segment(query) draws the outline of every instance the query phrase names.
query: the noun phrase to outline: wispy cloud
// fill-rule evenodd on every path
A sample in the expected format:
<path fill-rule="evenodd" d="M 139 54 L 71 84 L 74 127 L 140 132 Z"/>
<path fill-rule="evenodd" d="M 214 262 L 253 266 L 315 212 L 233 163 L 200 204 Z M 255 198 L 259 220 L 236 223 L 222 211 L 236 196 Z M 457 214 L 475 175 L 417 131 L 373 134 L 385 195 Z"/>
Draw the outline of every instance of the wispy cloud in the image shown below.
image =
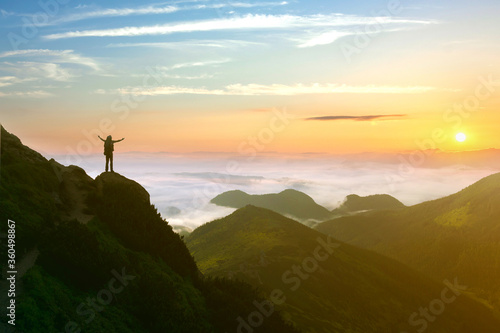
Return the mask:
<path fill-rule="evenodd" d="M 155 76 L 168 79 L 176 79 L 193 80 L 210 79 L 214 77 L 214 75 L 205 73 L 197 75 L 191 75 L 171 74 L 166 72 L 162 72 L 157 70 L 155 72 Z M 127 76 L 144 78 L 144 74 L 133 74 L 131 75 L 127 75 Z"/>
<path fill-rule="evenodd" d="M 236 48 L 254 46 L 260 46 L 265 45 L 264 43 L 240 40 L 190 40 L 178 42 L 165 42 L 137 43 L 112 43 L 107 45 L 108 48 L 116 48 L 139 47 L 163 48 L 168 49 L 183 50 L 187 48 L 198 48 L 202 47 L 217 48 Z"/>
<path fill-rule="evenodd" d="M 0 66 L 0 70 L 6 72 L 16 75 L 15 79 L 3 82 L 7 84 L 2 85 L 2 81 L 0 79 L 0 87 L 26 82 L 46 80 L 47 79 L 57 81 L 68 81 L 77 76 L 69 69 L 64 67 L 57 63 L 22 61 L 13 63 L 5 62 Z"/>
<path fill-rule="evenodd" d="M 15 13 L 6 11 L 2 9 L 0 9 L 0 12 L 1 16 L 5 18 L 6 17 L 10 16 L 15 15 Z"/>
<path fill-rule="evenodd" d="M 159 71 L 174 70 L 183 68 L 202 67 L 209 66 L 213 66 L 222 64 L 227 63 L 231 61 L 231 59 L 221 59 L 219 60 L 210 60 L 194 62 L 179 63 L 171 66 L 158 66 L 157 69 Z"/>
<path fill-rule="evenodd" d="M 220 89 L 194 88 L 190 87 L 170 86 L 157 87 L 149 89 L 141 88 L 123 88 L 114 90 L 110 93 L 116 93 L 126 95 L 142 95 L 153 96 L 183 94 L 212 95 L 228 95 L 251 96 L 276 95 L 285 96 L 312 94 L 338 94 L 342 93 L 365 94 L 415 94 L 433 91 L 439 89 L 434 87 L 418 86 L 401 87 L 397 86 L 378 86 L 374 85 L 360 86 L 353 86 L 333 84 L 318 84 L 306 85 L 302 84 L 292 85 L 274 84 L 270 85 L 252 84 L 232 84 Z M 107 91 L 100 90 L 99 93 L 107 93 Z"/>
<path fill-rule="evenodd" d="M 80 55 L 76 53 L 72 50 L 60 50 L 38 49 L 29 49 L 23 50 L 9 51 L 0 53 L 0 58 L 29 57 L 36 57 L 38 61 L 42 57 L 50 58 L 53 62 L 64 63 L 68 63 L 77 65 L 81 65 L 89 67 L 95 70 L 100 70 L 100 66 L 96 61 L 91 58 L 85 57 Z"/>
<path fill-rule="evenodd" d="M 65 16 L 57 20 L 54 20 L 45 24 L 48 25 L 54 25 L 90 19 L 113 17 L 120 17 L 136 15 L 149 15 L 168 14 L 180 11 L 200 10 L 209 9 L 221 9 L 228 8 L 232 9 L 243 8 L 266 7 L 283 6 L 289 3 L 285 1 L 280 2 L 257 2 L 253 3 L 241 2 L 226 2 L 211 4 L 201 4 L 188 6 L 166 5 L 153 5 L 130 8 L 107 8 L 91 10 L 85 12 L 81 12 L 81 9 L 85 9 L 89 7 L 81 7 L 79 12 Z"/>
<path fill-rule="evenodd" d="M 206 5 L 199 5 L 181 8 L 182 10 L 203 9 L 220 9 L 227 8 L 231 9 L 244 8 L 267 7 L 271 7 L 288 5 L 290 3 L 286 1 L 276 2 L 255 2 L 251 3 L 245 2 L 229 2 L 227 1 L 223 3 L 208 4 Z"/>
<path fill-rule="evenodd" d="M 43 72 L 46 74 L 47 78 L 52 79 L 56 81 L 68 81 L 75 76 L 67 69 L 62 67 L 61 65 L 53 63 L 30 63 L 31 68 L 36 68 L 36 66 L 39 66 L 41 72 Z"/>
<path fill-rule="evenodd" d="M 165 14 L 172 13 L 180 10 L 180 8 L 175 6 L 144 6 L 146 7 L 132 8 L 114 8 L 94 10 L 82 13 L 82 12 L 71 14 L 49 23 L 48 24 L 54 25 L 58 24 L 78 21 L 88 19 L 110 17 L 115 17 L 137 15 Z"/>
<path fill-rule="evenodd" d="M 245 85 L 239 84 L 235 84 L 227 86 L 227 90 L 232 94 L 243 95 L 289 95 L 312 94 L 346 93 L 372 93 L 381 94 L 417 93 L 421 93 L 434 90 L 435 88 L 431 87 L 417 86 L 409 87 L 387 86 L 378 86 L 374 85 L 362 86 L 353 86 L 334 84 L 317 84 L 307 85 L 302 84 L 292 85 L 275 84 L 269 85 L 251 84 Z"/>
<path fill-rule="evenodd" d="M 22 83 L 23 90 L 35 91 L 33 92 L 24 94 L 29 97 L 47 97 L 47 93 L 41 93 L 31 82 L 38 82 L 35 84 L 44 86 L 53 82 L 68 82 L 89 72 L 100 73 L 100 66 L 97 62 L 90 58 L 82 56 L 71 50 L 26 49 L 26 50 L 7 51 L 0 54 L 0 59 L 5 60 L 0 63 L 0 73 L 3 73 L 7 78 L 14 77 L 16 79 L 8 79 L 0 80 L 0 87 L 9 86 L 15 84 L 21 86 Z M 23 96 L 24 93 L 13 93 L 5 95 L 1 96 Z"/>
<path fill-rule="evenodd" d="M 335 27 L 346 27 L 356 25 L 375 24 L 373 23 L 384 24 L 429 24 L 433 21 L 416 20 L 385 17 L 366 17 L 351 15 L 338 14 L 301 16 L 287 15 L 259 15 L 249 14 L 244 16 L 196 21 L 191 21 L 162 25 L 131 27 L 126 27 L 111 29 L 89 30 L 75 31 L 46 35 L 46 39 L 56 39 L 86 37 L 113 37 L 128 36 L 161 35 L 176 33 L 181 33 L 207 31 L 236 30 L 273 29 L 302 28 Z"/>
<path fill-rule="evenodd" d="M 316 35 L 309 37 L 298 45 L 298 47 L 304 48 L 308 47 L 312 47 L 314 46 L 331 44 L 340 38 L 353 34 L 350 32 L 343 32 L 337 31 L 333 30 L 335 31 L 331 31 L 320 33 Z"/>
<path fill-rule="evenodd" d="M 195 80 L 214 78 L 214 75 L 204 74 L 194 76 L 184 75 L 180 75 L 164 74 L 163 76 L 164 78 L 175 79 Z"/>
<path fill-rule="evenodd" d="M 216 75 L 213 73 L 201 73 L 198 67 L 216 67 L 222 64 L 232 61 L 231 59 L 219 59 L 215 60 L 206 60 L 190 62 L 184 62 L 171 65 L 167 66 L 155 66 L 153 69 L 155 76 L 167 79 L 199 80 L 204 79 L 209 79 L 214 77 Z M 130 76 L 144 77 L 144 75 L 142 74 L 127 75 Z M 190 71 L 188 70 L 192 68 L 196 68 L 196 72 Z M 185 68 L 188 73 L 183 73 Z"/>
<path fill-rule="evenodd" d="M 18 81 L 18 80 L 16 77 L 12 76 L 3 76 L 5 77 L 0 77 L 0 87 L 4 87 L 12 85 Z"/>
<path fill-rule="evenodd" d="M 290 39 L 293 41 L 297 41 L 297 46 L 300 48 L 307 48 L 316 46 L 332 44 L 339 39 L 343 37 L 349 36 L 353 36 L 359 34 L 367 35 L 378 34 L 382 32 L 387 33 L 391 32 L 395 32 L 408 31 L 422 24 L 422 22 L 415 24 L 411 24 L 407 23 L 403 25 L 399 25 L 399 27 L 385 26 L 381 26 L 379 30 L 375 30 L 366 32 L 362 30 L 356 30 L 356 28 L 352 28 L 344 29 L 340 31 L 335 30 L 323 31 L 315 31 L 315 28 L 311 31 L 303 33 L 301 37 L 295 37 L 295 36 Z"/>
<path fill-rule="evenodd" d="M 385 120 L 395 120 L 407 117 L 407 115 L 403 114 L 396 114 L 394 115 L 376 115 L 354 116 L 341 115 L 337 116 L 323 116 L 306 118 L 303 120 L 312 121 L 310 120 L 317 121 L 334 121 L 343 120 L 362 121 Z"/>
<path fill-rule="evenodd" d="M 38 90 L 36 91 L 24 91 L 4 92 L 0 92 L 0 98 L 7 97 L 30 98 L 44 98 L 51 97 L 54 95 L 50 93 L 42 90 Z"/>

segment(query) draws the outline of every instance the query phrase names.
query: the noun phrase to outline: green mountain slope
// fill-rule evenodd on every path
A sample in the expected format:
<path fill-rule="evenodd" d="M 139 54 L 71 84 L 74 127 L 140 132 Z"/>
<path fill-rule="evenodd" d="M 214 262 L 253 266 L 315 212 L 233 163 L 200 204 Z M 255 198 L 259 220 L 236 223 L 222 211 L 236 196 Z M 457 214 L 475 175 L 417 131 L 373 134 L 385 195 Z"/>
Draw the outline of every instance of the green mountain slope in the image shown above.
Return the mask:
<path fill-rule="evenodd" d="M 19 272 L 16 285 L 16 331 L 25 333 L 68 332 L 163 332 L 235 332 L 239 318 L 255 310 L 254 302 L 264 301 L 250 285 L 223 279 L 216 280 L 202 277 L 193 259 L 182 240 L 160 216 L 149 200 L 149 195 L 138 183 L 117 174 L 103 173 L 94 180 L 87 176 L 83 170 L 75 166 L 63 167 L 54 161 L 50 161 L 22 144 L 20 140 L 2 127 L 0 183 L 1 207 L 0 216 L 3 222 L 9 219 L 16 221 L 16 267 Z M 284 321 L 278 312 L 273 312 L 256 332 L 298 332 Z M 4 280 L 0 284 L 0 305 L 5 309 L 8 301 L 6 297 L 8 286 Z M 4 315 L 0 318 L 0 332 L 12 332 L 12 326 L 7 323 L 8 317 Z M 6 243 L 2 238 L 0 257 L 7 258 Z M 1 223 L 0 232 L 5 235 L 7 223 Z"/>
<path fill-rule="evenodd" d="M 353 194 L 347 196 L 343 203 L 337 208 L 332 211 L 333 214 L 338 215 L 347 215 L 352 214 L 363 211 L 380 210 L 387 210 L 400 209 L 405 207 L 405 205 L 395 198 L 389 195 L 385 194 L 380 194 L 363 197 Z"/>
<path fill-rule="evenodd" d="M 319 224 L 316 229 L 348 243 L 376 251 L 396 259 L 436 279 L 441 279 L 452 276 L 457 276 L 468 286 L 470 291 L 500 310 L 500 174 L 493 174 L 451 196 L 394 211 L 368 213 L 358 216 L 344 217 Z"/>
<path fill-rule="evenodd" d="M 416 332 L 424 328 L 431 332 L 496 332 L 499 324 L 487 308 L 473 301 L 463 294 L 446 305 L 446 311 L 432 322 L 423 320 L 418 312 L 451 290 L 447 286 L 428 279 L 399 263 L 370 251 L 363 250 L 337 241 L 303 225 L 269 210 L 252 206 L 247 206 L 226 217 L 206 224 L 194 230 L 187 240 L 187 245 L 205 275 L 230 277 L 243 280 L 261 289 L 278 308 L 282 309 L 287 317 L 306 332 Z"/>
<path fill-rule="evenodd" d="M 291 216 L 302 221 L 313 220 L 323 221 L 332 217 L 331 213 L 325 208 L 319 205 L 310 197 L 304 193 L 292 189 L 288 189 L 278 193 L 259 195 L 250 195 L 239 190 L 225 192 L 212 199 L 211 203 L 221 206 L 236 208 L 241 208 L 250 205 L 269 209 L 284 215 Z"/>

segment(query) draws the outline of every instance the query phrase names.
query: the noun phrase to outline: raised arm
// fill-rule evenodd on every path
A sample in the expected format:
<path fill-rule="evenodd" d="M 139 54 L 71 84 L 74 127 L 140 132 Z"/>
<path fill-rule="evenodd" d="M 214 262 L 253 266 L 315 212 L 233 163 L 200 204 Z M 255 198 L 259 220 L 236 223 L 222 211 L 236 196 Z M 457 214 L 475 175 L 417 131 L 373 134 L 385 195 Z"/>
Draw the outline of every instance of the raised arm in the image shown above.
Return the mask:
<path fill-rule="evenodd" d="M 124 140 L 124 138 L 123 138 L 119 140 L 113 140 L 113 144 L 114 143 L 120 142 Z"/>
<path fill-rule="evenodd" d="M 98 135 L 99 139 L 103 141 L 104 142 L 106 141 Z"/>

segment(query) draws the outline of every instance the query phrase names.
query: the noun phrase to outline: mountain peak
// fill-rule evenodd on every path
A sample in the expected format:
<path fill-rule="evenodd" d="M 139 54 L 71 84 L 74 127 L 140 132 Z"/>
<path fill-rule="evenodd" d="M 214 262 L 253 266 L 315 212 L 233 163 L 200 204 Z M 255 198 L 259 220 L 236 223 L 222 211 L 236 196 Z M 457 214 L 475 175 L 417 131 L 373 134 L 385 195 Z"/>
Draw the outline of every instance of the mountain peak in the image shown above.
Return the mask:
<path fill-rule="evenodd" d="M 235 218 L 242 220 L 246 217 L 256 218 L 257 217 L 270 217 L 283 219 L 287 219 L 287 218 L 272 210 L 266 208 L 260 207 L 250 204 L 245 206 L 236 210 L 236 211 L 229 215 Z"/>
<path fill-rule="evenodd" d="M 103 187 L 113 187 L 118 188 L 123 191 L 132 195 L 140 202 L 145 204 L 150 205 L 150 196 L 144 187 L 135 181 L 125 177 L 115 172 L 104 172 L 95 178 L 95 183 L 99 194 L 103 194 Z"/>
<path fill-rule="evenodd" d="M 304 193 L 293 189 L 287 189 L 279 193 L 274 193 L 259 195 L 250 195 L 238 190 L 225 192 L 212 199 L 211 203 L 221 206 L 236 208 L 242 208 L 249 205 L 266 208 L 278 213 L 306 222 L 310 220 L 325 220 L 331 217 L 331 213 L 325 208 L 317 204 L 311 197 Z"/>
<path fill-rule="evenodd" d="M 297 190 L 293 189 L 286 189 L 282 191 L 281 190 L 280 194 L 293 194 L 304 195 L 308 196 L 306 194 Z"/>
<path fill-rule="evenodd" d="M 362 211 L 375 210 L 388 210 L 404 208 L 406 206 L 395 198 L 387 194 L 379 194 L 362 197 L 358 195 L 354 194 L 349 194 L 339 208 L 333 209 L 332 213 L 341 215 L 350 214 Z"/>

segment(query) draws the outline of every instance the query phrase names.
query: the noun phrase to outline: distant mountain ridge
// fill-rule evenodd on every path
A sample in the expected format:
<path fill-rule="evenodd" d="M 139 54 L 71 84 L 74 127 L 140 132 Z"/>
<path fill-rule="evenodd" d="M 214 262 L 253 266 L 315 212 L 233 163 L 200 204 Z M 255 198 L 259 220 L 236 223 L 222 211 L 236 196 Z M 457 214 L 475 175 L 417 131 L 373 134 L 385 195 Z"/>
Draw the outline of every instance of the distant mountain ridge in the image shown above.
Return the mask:
<path fill-rule="evenodd" d="M 379 194 L 362 197 L 354 194 L 348 195 L 342 204 L 337 208 L 330 211 L 324 207 L 316 203 L 311 197 L 304 193 L 293 189 L 288 189 L 279 193 L 275 193 L 258 195 L 251 195 L 239 190 L 234 190 L 225 192 L 213 198 L 210 202 L 219 206 L 234 208 L 242 208 L 249 205 L 265 208 L 300 221 L 310 226 L 314 226 L 319 221 L 324 221 L 336 217 L 355 214 L 360 212 L 374 210 L 384 210 L 399 209 L 406 206 L 395 198 L 386 194 Z"/>
<path fill-rule="evenodd" d="M 394 260 L 337 241 L 329 236 L 323 235 L 297 222 L 270 210 L 253 206 L 247 206 L 226 217 L 206 224 L 194 230 L 187 240 L 187 244 L 204 274 L 211 276 L 229 276 L 235 279 L 241 279 L 259 288 L 270 298 L 278 296 L 279 309 L 299 327 L 309 332 L 412 332 L 423 328 L 418 324 L 410 324 L 410 316 L 443 292 L 443 285 L 432 281 Z M 429 323 L 429 332 L 454 333 L 487 332 L 496 332 L 499 322 L 484 306 L 469 299 L 464 295 L 448 306 L 437 322 Z"/>
<path fill-rule="evenodd" d="M 377 194 L 363 197 L 353 194 L 347 196 L 343 203 L 337 208 L 331 211 L 335 215 L 347 215 L 355 213 L 364 211 L 385 210 L 400 209 L 405 207 L 405 205 L 395 198 L 389 195 L 385 194 Z"/>
<path fill-rule="evenodd" d="M 269 209 L 281 214 L 293 217 L 302 221 L 311 220 L 323 221 L 332 217 L 332 213 L 324 207 L 316 203 L 311 197 L 304 193 L 293 189 L 288 189 L 278 193 L 258 195 L 251 195 L 239 190 L 235 190 L 222 193 L 211 200 L 211 203 L 221 206 L 235 208 L 241 208 L 250 205 Z"/>
<path fill-rule="evenodd" d="M 351 244 L 373 250 L 398 260 L 436 279 L 441 279 L 447 276 L 459 276 L 475 295 L 500 311 L 500 172 L 484 178 L 459 192 L 443 198 L 392 211 L 369 212 L 355 216 L 342 217 L 318 224 L 315 229 Z"/>

